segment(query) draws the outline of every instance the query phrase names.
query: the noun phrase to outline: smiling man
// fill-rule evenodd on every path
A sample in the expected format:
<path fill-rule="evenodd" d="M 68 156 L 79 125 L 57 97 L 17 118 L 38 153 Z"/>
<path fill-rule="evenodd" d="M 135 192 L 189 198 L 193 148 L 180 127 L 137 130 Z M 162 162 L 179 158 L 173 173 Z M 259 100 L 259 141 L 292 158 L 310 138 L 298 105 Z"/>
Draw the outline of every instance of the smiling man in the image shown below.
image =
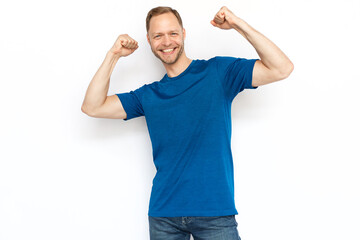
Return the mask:
<path fill-rule="evenodd" d="M 234 200 L 234 190 L 233 161 L 231 149 L 231 104 L 236 95 L 246 89 L 255 89 L 259 86 L 287 78 L 293 69 L 293 64 L 283 52 L 272 42 L 232 12 L 226 7 L 222 7 L 210 22 L 213 26 L 224 30 L 234 29 L 249 41 L 256 50 L 261 59 L 252 59 L 229 57 L 214 57 L 208 60 L 190 59 L 185 55 L 184 46 L 186 35 L 181 18 L 177 11 L 168 7 L 157 7 L 149 11 L 146 19 L 147 39 L 153 53 L 164 65 L 166 73 L 162 79 L 142 86 L 133 91 L 107 96 L 111 74 L 119 58 L 132 54 L 138 47 L 137 42 L 126 34 L 119 36 L 92 80 L 87 90 L 81 111 L 93 117 L 122 119 L 126 121 L 136 117 L 145 116 L 153 150 L 153 160 L 157 171 L 153 183 L 148 212 L 149 220 L 150 240 L 164 240 L 189 239 L 192 234 L 195 240 L 227 240 L 240 239 L 235 218 L 237 212 Z"/>

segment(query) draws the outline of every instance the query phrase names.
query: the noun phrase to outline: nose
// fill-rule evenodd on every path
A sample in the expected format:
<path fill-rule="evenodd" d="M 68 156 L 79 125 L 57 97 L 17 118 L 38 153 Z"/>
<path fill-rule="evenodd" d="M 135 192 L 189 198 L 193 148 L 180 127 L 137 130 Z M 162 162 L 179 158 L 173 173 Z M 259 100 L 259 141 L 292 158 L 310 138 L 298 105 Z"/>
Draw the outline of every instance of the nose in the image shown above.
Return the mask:
<path fill-rule="evenodd" d="M 166 33 L 163 38 L 163 40 L 162 44 L 165 46 L 167 46 L 171 45 L 171 39 L 170 38 Z"/>

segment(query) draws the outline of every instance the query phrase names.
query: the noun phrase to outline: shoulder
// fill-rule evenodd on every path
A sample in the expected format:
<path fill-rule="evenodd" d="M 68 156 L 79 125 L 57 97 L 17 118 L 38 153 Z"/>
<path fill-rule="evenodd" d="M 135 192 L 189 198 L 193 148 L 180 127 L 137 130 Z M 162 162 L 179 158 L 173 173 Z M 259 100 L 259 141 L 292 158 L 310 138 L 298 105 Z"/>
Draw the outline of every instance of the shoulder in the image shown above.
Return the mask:
<path fill-rule="evenodd" d="M 133 94 L 134 94 L 140 99 L 149 92 L 149 91 L 152 87 L 152 86 L 155 82 L 153 83 L 148 83 L 144 84 L 137 88 L 131 91 L 129 92 Z"/>
<path fill-rule="evenodd" d="M 232 64 L 236 61 L 240 59 L 238 58 L 227 56 L 216 56 L 212 58 L 211 58 L 208 60 L 209 62 L 210 63 L 220 71 L 222 71 L 229 67 Z"/>
<path fill-rule="evenodd" d="M 212 67 L 217 67 L 218 64 L 227 60 L 228 57 L 217 56 L 207 59 L 195 59 L 197 68 Z"/>
<path fill-rule="evenodd" d="M 160 80 L 156 81 L 154 81 L 150 83 L 147 83 L 143 85 L 138 89 L 144 94 L 158 90 L 160 86 Z"/>
<path fill-rule="evenodd" d="M 237 62 L 239 63 L 240 62 L 248 60 L 245 58 L 236 57 L 228 56 L 217 56 L 213 58 L 218 64 L 222 64 L 227 65 Z"/>
<path fill-rule="evenodd" d="M 214 59 L 219 70 L 231 69 L 234 68 L 250 68 L 251 68 L 251 70 L 257 59 L 252 59 L 236 57 L 222 56 L 216 56 L 218 57 L 214 57 Z"/>
<path fill-rule="evenodd" d="M 242 59 L 243 58 L 239 58 L 228 56 L 216 56 L 214 57 L 209 59 L 208 61 L 215 64 L 219 67 L 221 68 L 222 67 L 227 66 L 233 63 Z"/>

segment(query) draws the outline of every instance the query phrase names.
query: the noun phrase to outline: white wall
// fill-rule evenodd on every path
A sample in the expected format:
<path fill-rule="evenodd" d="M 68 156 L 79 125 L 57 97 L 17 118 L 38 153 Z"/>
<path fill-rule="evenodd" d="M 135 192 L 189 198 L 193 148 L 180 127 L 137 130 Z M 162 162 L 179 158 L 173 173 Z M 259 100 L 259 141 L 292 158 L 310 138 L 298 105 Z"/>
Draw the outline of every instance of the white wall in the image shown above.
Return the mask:
<path fill-rule="evenodd" d="M 1 114 L 0 189 L 0 240 L 83 239 L 148 239 L 147 211 L 152 181 L 155 171 L 152 161 L 152 149 L 144 117 L 128 121 L 90 118 L 80 110 L 87 86 L 119 34 L 127 33 L 139 42 L 140 48 L 132 55 L 119 61 L 112 75 L 109 94 L 125 92 L 160 79 L 164 73 L 162 65 L 152 54 L 145 38 L 145 16 L 150 9 L 159 5 L 170 5 L 181 13 L 188 36 L 185 43 L 187 55 L 195 59 L 206 59 L 218 55 L 225 55 L 252 58 L 258 57 L 252 46 L 235 31 L 225 31 L 212 27 L 210 21 L 221 6 L 225 5 L 280 47 L 294 63 L 295 69 L 288 79 L 252 90 L 246 90 L 236 97 L 232 107 L 233 127 L 232 142 L 235 170 L 235 183 L 238 227 L 242 240 L 360 239 L 359 149 L 359 79 L 359 0 L 334 1 L 322 0 L 288 1 L 284 0 L 222 1 L 68 1 L 24 1 L 0 2 L 0 20 L 1 24 L 0 53 L 1 82 L 0 93 Z"/>

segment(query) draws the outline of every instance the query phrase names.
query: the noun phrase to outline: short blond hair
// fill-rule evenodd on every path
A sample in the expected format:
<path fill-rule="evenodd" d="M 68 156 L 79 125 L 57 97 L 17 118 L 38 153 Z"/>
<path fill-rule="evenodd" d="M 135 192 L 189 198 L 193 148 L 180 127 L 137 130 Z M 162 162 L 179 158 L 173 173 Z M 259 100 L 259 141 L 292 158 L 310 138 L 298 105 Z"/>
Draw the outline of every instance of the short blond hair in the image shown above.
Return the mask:
<path fill-rule="evenodd" d="M 174 9 L 173 9 L 170 7 L 159 6 L 159 7 L 154 8 L 149 11 L 146 18 L 146 27 L 147 33 L 149 30 L 149 24 L 152 17 L 156 16 L 170 12 L 174 14 L 178 21 L 181 26 L 182 29 L 183 27 L 182 20 L 179 13 Z"/>

